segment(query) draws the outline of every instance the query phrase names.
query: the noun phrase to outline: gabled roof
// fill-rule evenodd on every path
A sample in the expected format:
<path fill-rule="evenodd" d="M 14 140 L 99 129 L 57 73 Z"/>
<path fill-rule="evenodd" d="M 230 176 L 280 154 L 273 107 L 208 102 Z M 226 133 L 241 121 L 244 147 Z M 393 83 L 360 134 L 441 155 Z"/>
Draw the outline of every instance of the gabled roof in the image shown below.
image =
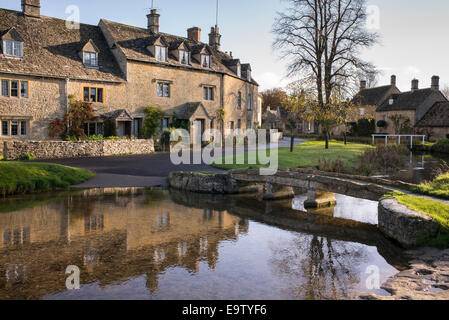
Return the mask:
<path fill-rule="evenodd" d="M 197 111 L 200 107 L 204 113 L 207 117 L 207 118 L 211 119 L 211 118 L 203 104 L 200 102 L 191 102 L 185 104 L 184 109 L 183 109 L 179 118 L 185 120 L 190 120 Z"/>
<path fill-rule="evenodd" d="M 419 127 L 449 127 L 449 102 L 436 102 L 430 109 L 415 126 Z"/>
<path fill-rule="evenodd" d="M 98 48 L 92 40 L 93 39 L 89 39 L 89 41 L 83 46 L 82 51 L 94 52 L 99 53 L 99 49 Z"/>
<path fill-rule="evenodd" d="M 4 40 L 10 40 L 14 41 L 23 42 L 23 40 L 22 38 L 15 28 L 16 27 L 13 27 L 3 33 L 1 37 L 3 41 Z"/>
<path fill-rule="evenodd" d="M 102 115 L 102 118 L 107 119 L 118 121 L 133 121 L 133 119 L 128 112 L 124 109 L 119 109 L 121 110 L 116 110 L 106 114 Z"/>
<path fill-rule="evenodd" d="M 190 67 L 182 64 L 172 56 L 169 55 L 166 64 L 179 67 L 210 71 L 227 74 L 236 77 L 236 74 L 228 67 L 230 62 L 237 59 L 233 59 L 230 55 L 220 51 L 215 50 L 207 44 L 201 43 L 199 44 L 195 41 L 183 37 L 162 33 L 155 36 L 147 29 L 122 24 L 103 19 L 100 19 L 100 26 L 111 38 L 113 42 L 120 48 L 128 60 L 159 64 L 147 49 L 147 46 L 159 35 L 169 44 L 182 42 L 192 49 L 193 54 L 204 53 L 206 49 L 211 56 L 211 68 L 206 68 L 202 67 L 201 62 L 192 59 Z M 258 84 L 254 80 L 250 82 L 256 85 Z M 244 78 L 240 78 L 244 81 L 248 80 Z"/>
<path fill-rule="evenodd" d="M 382 86 L 373 88 L 369 88 L 361 90 L 353 99 L 353 103 L 357 105 L 369 105 L 378 106 L 384 102 L 387 97 L 390 93 L 400 93 L 400 90 L 396 86 L 392 85 Z"/>
<path fill-rule="evenodd" d="M 0 54 L 0 72 L 56 77 L 76 79 L 106 81 L 123 82 L 124 80 L 119 67 L 107 44 L 105 39 L 99 27 L 84 24 L 80 24 L 79 30 L 66 28 L 67 21 L 43 16 L 39 19 L 28 19 L 20 12 L 3 9 L 0 9 L 0 33 L 10 30 L 14 28 L 23 40 L 23 59 L 9 59 Z M 99 51 L 99 69 L 86 68 L 78 53 L 89 40 L 93 40 Z"/>
<path fill-rule="evenodd" d="M 388 100 L 386 101 L 380 106 L 377 109 L 378 112 L 386 111 L 399 110 L 417 110 L 427 99 L 433 95 L 438 95 L 439 91 L 429 88 L 426 89 L 421 89 L 402 93 L 394 96 L 394 101 L 392 105 L 390 105 Z M 445 100 L 439 100 L 439 101 L 443 101 L 447 100 L 443 97 L 441 97 Z M 438 99 L 434 103 L 438 101 Z"/>

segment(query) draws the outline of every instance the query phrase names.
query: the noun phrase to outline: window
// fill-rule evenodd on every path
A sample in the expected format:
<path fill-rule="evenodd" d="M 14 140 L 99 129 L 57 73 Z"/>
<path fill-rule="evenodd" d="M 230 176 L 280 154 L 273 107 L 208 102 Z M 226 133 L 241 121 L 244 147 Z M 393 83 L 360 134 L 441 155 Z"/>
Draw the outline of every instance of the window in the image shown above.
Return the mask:
<path fill-rule="evenodd" d="M 246 129 L 249 130 L 251 129 L 251 120 L 249 120 L 247 121 L 247 125 Z"/>
<path fill-rule="evenodd" d="M 22 136 L 26 136 L 27 134 L 27 121 L 20 121 L 20 135 Z"/>
<path fill-rule="evenodd" d="M 233 130 L 234 130 L 234 121 L 230 121 L 230 129 Z"/>
<path fill-rule="evenodd" d="M 17 57 L 23 57 L 23 43 L 21 42 L 9 40 L 4 40 L 3 43 L 4 50 L 3 52 L 5 55 Z"/>
<path fill-rule="evenodd" d="M 201 63 L 202 67 L 206 68 L 210 68 L 210 55 L 202 55 L 201 58 Z"/>
<path fill-rule="evenodd" d="M 162 131 L 168 128 L 169 126 L 169 118 L 164 118 L 160 120 L 161 124 L 161 129 Z"/>
<path fill-rule="evenodd" d="M 9 136 L 9 122 L 4 120 L 2 122 L 1 120 L 2 129 L 1 127 L 2 131 L 2 136 Z"/>
<path fill-rule="evenodd" d="M 360 112 L 360 116 L 364 116 L 365 114 L 365 109 L 364 108 L 360 108 L 359 110 Z"/>
<path fill-rule="evenodd" d="M 247 70 L 247 80 L 250 81 L 252 80 L 251 74 L 251 70 Z"/>
<path fill-rule="evenodd" d="M 240 78 L 241 76 L 241 67 L 239 64 L 237 67 L 237 71 L 236 72 L 238 77 Z"/>
<path fill-rule="evenodd" d="M 252 96 L 250 93 L 248 96 L 247 107 L 247 108 L 250 112 L 252 109 L 252 104 L 253 104 L 252 100 Z"/>
<path fill-rule="evenodd" d="M 2 80 L 1 83 L 2 87 L 1 91 L 2 89 L 2 96 L 5 97 L 9 97 L 10 92 L 9 87 L 9 81 L 7 80 Z"/>
<path fill-rule="evenodd" d="M 84 134 L 87 136 L 99 135 L 103 135 L 104 133 L 104 129 L 103 131 L 104 126 L 103 123 L 97 122 L 85 122 L 83 128 L 84 126 Z"/>
<path fill-rule="evenodd" d="M 11 121 L 11 136 L 18 136 L 19 132 L 19 121 L 15 120 L 13 121 Z"/>
<path fill-rule="evenodd" d="M 24 98 L 28 98 L 28 82 L 24 81 L 22 81 L 21 84 L 21 97 Z"/>
<path fill-rule="evenodd" d="M 238 109 L 241 109 L 242 105 L 242 94 L 239 90 L 238 95 L 237 101 Z"/>
<path fill-rule="evenodd" d="M 203 90 L 203 96 L 204 100 L 214 101 L 214 88 L 212 87 L 204 87 Z"/>
<path fill-rule="evenodd" d="M 10 96 L 13 97 L 19 97 L 19 81 L 11 81 L 11 89 Z"/>
<path fill-rule="evenodd" d="M 83 87 L 83 100 L 84 102 L 97 103 L 103 103 L 104 101 L 104 92 L 103 88 L 101 88 Z"/>
<path fill-rule="evenodd" d="M 83 62 L 86 67 L 98 67 L 98 53 L 94 52 L 83 52 Z"/>
<path fill-rule="evenodd" d="M 155 46 L 155 57 L 157 61 L 166 62 L 167 60 L 167 48 L 165 47 L 159 46 Z"/>
<path fill-rule="evenodd" d="M 237 129 L 240 130 L 241 130 L 241 124 L 242 126 L 241 119 L 238 119 Z"/>
<path fill-rule="evenodd" d="M 389 105 L 393 105 L 394 101 L 393 97 L 392 99 L 391 97 L 389 100 Z"/>
<path fill-rule="evenodd" d="M 188 52 L 184 50 L 180 50 L 179 53 L 179 62 L 182 64 L 186 65 L 190 65 L 190 52 Z"/>
<path fill-rule="evenodd" d="M 157 91 L 158 97 L 170 98 L 170 84 L 166 83 L 158 83 Z"/>

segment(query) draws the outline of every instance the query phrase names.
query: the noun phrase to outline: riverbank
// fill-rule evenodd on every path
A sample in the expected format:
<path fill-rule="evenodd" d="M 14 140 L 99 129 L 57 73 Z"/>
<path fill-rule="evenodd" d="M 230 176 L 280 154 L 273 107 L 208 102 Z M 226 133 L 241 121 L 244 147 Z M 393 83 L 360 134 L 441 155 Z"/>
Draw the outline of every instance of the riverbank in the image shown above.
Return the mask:
<path fill-rule="evenodd" d="M 84 182 L 94 177 L 94 173 L 88 170 L 69 167 L 55 164 L 27 162 L 2 162 L 0 164 L 0 194 L 4 196 L 19 194 L 26 194 L 67 189 L 72 185 L 76 185 Z"/>

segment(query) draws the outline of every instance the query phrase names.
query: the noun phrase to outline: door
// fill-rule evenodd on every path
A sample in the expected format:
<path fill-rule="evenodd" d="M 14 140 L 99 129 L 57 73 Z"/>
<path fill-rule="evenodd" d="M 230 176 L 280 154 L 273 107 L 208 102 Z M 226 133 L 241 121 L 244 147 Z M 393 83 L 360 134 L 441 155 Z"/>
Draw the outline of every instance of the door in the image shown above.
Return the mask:
<path fill-rule="evenodd" d="M 124 122 L 119 121 L 118 123 L 117 121 L 117 133 L 120 138 L 124 137 L 125 133 L 125 129 Z"/>
<path fill-rule="evenodd" d="M 205 131 L 205 119 L 197 119 L 194 121 L 193 128 L 193 138 L 196 139 L 196 134 L 200 135 L 201 138 L 200 138 L 202 142 L 202 138 Z"/>

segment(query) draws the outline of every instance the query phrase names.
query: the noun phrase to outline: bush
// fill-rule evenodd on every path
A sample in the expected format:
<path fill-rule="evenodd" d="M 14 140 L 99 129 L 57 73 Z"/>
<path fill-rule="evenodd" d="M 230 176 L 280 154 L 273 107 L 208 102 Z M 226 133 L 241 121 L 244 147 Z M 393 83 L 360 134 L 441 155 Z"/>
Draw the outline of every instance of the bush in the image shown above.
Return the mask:
<path fill-rule="evenodd" d="M 357 136 L 366 137 L 370 136 L 375 133 L 375 124 L 374 120 L 366 119 L 359 119 L 357 123 Z"/>
<path fill-rule="evenodd" d="M 372 149 L 367 151 L 359 158 L 357 167 L 356 168 L 359 174 L 367 175 L 371 175 L 374 173 L 380 173 L 385 174 L 397 170 L 399 170 L 405 167 L 409 160 L 409 150 L 405 147 L 401 145 L 379 145 L 376 149 Z"/>
<path fill-rule="evenodd" d="M 29 153 L 28 153 L 24 155 L 19 159 L 26 161 L 30 161 L 35 159 L 35 156 L 33 154 Z"/>
<path fill-rule="evenodd" d="M 88 140 L 91 141 L 100 141 L 105 140 L 104 136 L 100 134 L 101 135 L 93 135 L 88 137 Z"/>
<path fill-rule="evenodd" d="M 343 161 L 339 160 L 340 159 L 336 160 L 320 159 L 318 162 L 318 169 L 321 171 L 332 172 L 337 173 L 341 173 L 345 172 L 345 167 Z"/>
<path fill-rule="evenodd" d="M 384 120 L 379 120 L 377 123 L 377 127 L 381 128 L 385 128 L 388 127 L 388 122 Z"/>
<path fill-rule="evenodd" d="M 143 126 L 143 134 L 146 139 L 152 138 L 158 133 L 158 129 L 159 129 L 161 125 L 160 120 L 162 120 L 164 116 L 164 112 L 161 109 L 154 107 L 149 106 L 144 109 L 145 117 L 144 123 Z"/>
<path fill-rule="evenodd" d="M 449 153 L 449 139 L 444 139 L 437 141 L 431 148 L 431 152 Z"/>

